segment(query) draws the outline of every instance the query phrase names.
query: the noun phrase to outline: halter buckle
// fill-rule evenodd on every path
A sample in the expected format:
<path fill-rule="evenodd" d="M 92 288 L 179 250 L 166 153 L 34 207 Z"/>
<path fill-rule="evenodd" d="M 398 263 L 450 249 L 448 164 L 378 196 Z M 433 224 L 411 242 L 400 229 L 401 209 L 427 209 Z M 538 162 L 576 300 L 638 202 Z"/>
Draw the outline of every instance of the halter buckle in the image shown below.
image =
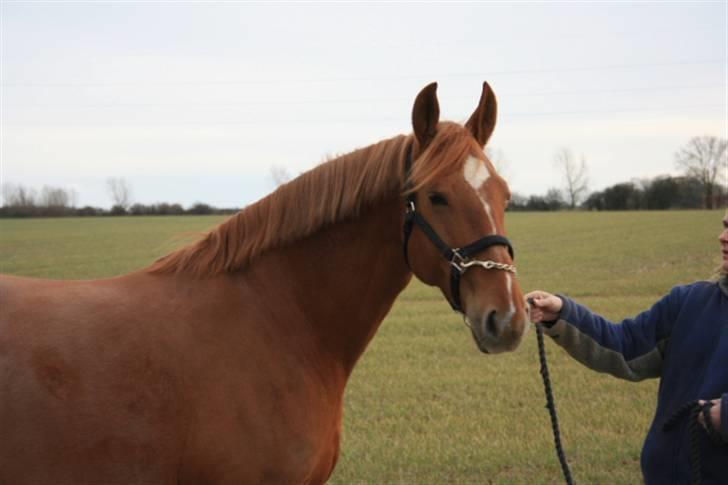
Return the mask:
<path fill-rule="evenodd" d="M 449 262 L 450 265 L 454 268 L 462 275 L 467 269 L 466 262 L 467 264 L 468 259 L 462 256 L 459 252 L 460 248 L 453 248 L 452 251 L 452 256 Z"/>

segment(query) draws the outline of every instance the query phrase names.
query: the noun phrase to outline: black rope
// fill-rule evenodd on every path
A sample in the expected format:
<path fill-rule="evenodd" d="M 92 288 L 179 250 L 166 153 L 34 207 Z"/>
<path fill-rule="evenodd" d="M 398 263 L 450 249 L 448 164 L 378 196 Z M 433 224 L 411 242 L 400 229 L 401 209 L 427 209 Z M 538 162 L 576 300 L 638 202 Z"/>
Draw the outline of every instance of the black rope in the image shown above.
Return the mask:
<path fill-rule="evenodd" d="M 698 418 L 701 413 L 705 422 L 705 426 L 709 436 L 717 444 L 721 445 L 725 444 L 713 423 L 710 414 L 713 403 L 708 401 L 701 404 L 696 400 L 684 404 L 662 425 L 663 432 L 669 431 L 686 415 L 688 415 L 689 451 L 689 459 L 692 477 L 690 484 L 695 485 L 701 485 L 701 464 L 699 440 L 701 431 Z M 547 402 L 547 407 L 550 415 L 556 451 L 566 483 L 570 485 L 574 484 L 570 469 L 562 445 L 559 425 L 546 358 L 542 324 L 536 324 L 539 356 L 541 368 L 540 372 L 542 376 Z"/>
<path fill-rule="evenodd" d="M 573 485 L 574 483 L 561 441 L 561 437 L 558 419 L 546 358 L 542 324 L 536 324 L 536 329 L 540 363 L 540 371 L 543 381 L 547 402 L 546 406 L 549 411 L 556 450 L 565 480 L 568 485 Z"/>
<path fill-rule="evenodd" d="M 714 403 L 707 401 L 701 405 L 699 401 L 695 400 L 686 403 L 677 410 L 663 425 L 662 430 L 666 432 L 673 428 L 685 415 L 688 415 L 689 451 L 689 458 L 691 470 L 691 484 L 698 485 L 701 483 L 701 465 L 699 439 L 701 431 L 698 418 L 701 413 L 705 422 L 705 426 L 708 434 L 715 444 L 720 445 L 722 441 L 718 432 L 716 431 L 710 415 L 710 410 Z"/>

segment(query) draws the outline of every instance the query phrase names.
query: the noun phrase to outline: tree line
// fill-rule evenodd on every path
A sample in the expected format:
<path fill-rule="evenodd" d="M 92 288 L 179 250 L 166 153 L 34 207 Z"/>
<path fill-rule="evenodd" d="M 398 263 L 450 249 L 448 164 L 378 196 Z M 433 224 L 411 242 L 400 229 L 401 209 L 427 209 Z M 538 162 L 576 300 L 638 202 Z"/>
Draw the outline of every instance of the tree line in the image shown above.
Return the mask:
<path fill-rule="evenodd" d="M 150 204 L 131 203 L 131 189 L 128 183 L 123 179 L 108 179 L 107 184 L 113 203 L 111 209 L 107 209 L 90 206 L 76 207 L 77 196 L 75 191 L 53 186 L 44 186 L 39 192 L 21 185 L 7 183 L 2 185 L 2 192 L 3 204 L 0 208 L 0 217 L 11 218 L 38 217 L 66 217 L 73 216 L 80 217 L 89 216 L 190 215 L 231 214 L 237 212 L 240 208 L 218 208 L 198 201 L 186 209 L 180 203 L 169 203 L 165 202 Z"/>
<path fill-rule="evenodd" d="M 615 184 L 600 191 L 593 192 L 576 206 L 581 209 L 602 211 L 617 210 L 657 210 L 680 209 L 698 209 L 720 207 L 728 204 L 728 196 L 724 187 L 714 184 L 711 188 L 710 199 L 706 199 L 704 186 L 692 177 L 663 175 L 650 179 L 634 180 Z M 566 199 L 562 191 L 555 189 L 550 189 L 544 196 L 534 195 L 526 198 L 515 193 L 509 205 L 509 210 L 522 211 L 553 211 L 574 208 L 573 201 Z"/>
<path fill-rule="evenodd" d="M 561 148 L 554 157 L 554 166 L 562 173 L 563 188 L 549 188 L 545 195 L 533 195 L 527 198 L 514 193 L 509 209 L 515 210 L 543 211 L 580 208 L 590 210 L 648 210 L 716 208 L 728 204 L 728 140 L 711 136 L 692 137 L 675 155 L 675 165 L 683 174 L 679 176 L 662 175 L 650 179 L 634 180 L 618 183 L 603 190 L 588 193 L 588 168 L 584 155 L 578 160 L 568 148 Z"/>

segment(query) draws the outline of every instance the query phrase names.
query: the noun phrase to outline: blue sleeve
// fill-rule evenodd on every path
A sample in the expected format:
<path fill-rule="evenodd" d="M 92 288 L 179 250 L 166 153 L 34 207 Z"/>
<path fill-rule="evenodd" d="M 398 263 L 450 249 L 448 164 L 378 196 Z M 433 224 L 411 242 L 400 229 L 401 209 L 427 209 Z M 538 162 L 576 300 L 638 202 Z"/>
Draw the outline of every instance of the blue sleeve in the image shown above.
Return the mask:
<path fill-rule="evenodd" d="M 676 287 L 670 293 L 654 304 L 652 308 L 618 324 L 613 323 L 598 315 L 567 297 L 561 296 L 563 304 L 559 320 L 546 332 L 571 355 L 584 365 L 596 371 L 608 373 L 620 378 L 636 381 L 661 375 L 663 357 L 682 296 L 683 287 Z"/>

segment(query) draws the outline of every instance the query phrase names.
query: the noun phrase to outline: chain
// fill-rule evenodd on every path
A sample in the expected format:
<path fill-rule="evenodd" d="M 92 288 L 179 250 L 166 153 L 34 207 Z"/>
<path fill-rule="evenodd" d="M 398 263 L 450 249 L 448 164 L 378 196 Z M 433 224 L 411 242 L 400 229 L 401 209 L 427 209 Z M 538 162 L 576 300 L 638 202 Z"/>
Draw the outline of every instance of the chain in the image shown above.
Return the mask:
<path fill-rule="evenodd" d="M 477 260 L 470 260 L 466 262 L 459 263 L 460 267 L 462 267 L 464 273 L 464 270 L 473 266 L 480 266 L 486 269 L 494 269 L 506 271 L 511 273 L 516 274 L 516 269 L 515 265 L 500 263 L 493 261 L 489 260 L 485 261 Z"/>

